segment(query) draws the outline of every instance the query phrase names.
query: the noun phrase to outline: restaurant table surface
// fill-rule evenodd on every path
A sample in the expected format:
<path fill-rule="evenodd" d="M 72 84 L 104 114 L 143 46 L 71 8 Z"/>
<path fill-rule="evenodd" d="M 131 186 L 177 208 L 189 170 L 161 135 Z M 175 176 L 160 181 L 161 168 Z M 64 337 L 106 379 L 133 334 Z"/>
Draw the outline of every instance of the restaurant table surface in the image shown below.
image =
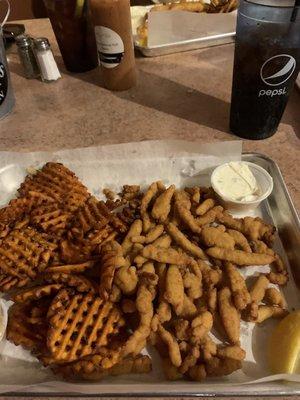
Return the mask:
<path fill-rule="evenodd" d="M 38 80 L 26 80 L 14 46 L 8 52 L 9 65 L 16 99 L 16 105 L 12 113 L 6 118 L 0 121 L 0 150 L 18 151 L 55 150 L 152 139 L 182 139 L 206 143 L 237 139 L 228 131 L 234 46 L 231 44 L 154 58 L 144 58 L 137 54 L 138 86 L 126 92 L 111 92 L 103 88 L 99 71 L 95 70 L 80 74 L 69 74 L 65 69 L 48 19 L 20 21 L 25 24 L 27 33 L 34 37 L 45 36 L 49 38 L 63 78 L 54 83 L 44 83 Z M 243 147 L 244 151 L 264 153 L 278 163 L 297 209 L 300 209 L 300 92 L 295 88 L 277 133 L 271 138 L 261 141 L 244 141 Z"/>

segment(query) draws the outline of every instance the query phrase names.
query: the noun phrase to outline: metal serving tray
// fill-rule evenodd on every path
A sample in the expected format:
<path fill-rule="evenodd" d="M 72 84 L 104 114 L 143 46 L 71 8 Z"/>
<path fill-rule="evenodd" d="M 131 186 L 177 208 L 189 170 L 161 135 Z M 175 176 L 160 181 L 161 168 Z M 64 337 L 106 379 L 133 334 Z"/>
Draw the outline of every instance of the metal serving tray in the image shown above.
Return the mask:
<path fill-rule="evenodd" d="M 135 45 L 135 48 L 141 52 L 144 56 L 149 57 L 153 57 L 175 53 L 193 50 L 214 46 L 225 44 L 233 43 L 235 36 L 235 32 L 227 33 L 209 36 L 191 40 L 188 40 L 150 47 L 146 47 Z"/>
<path fill-rule="evenodd" d="M 190 382 L 184 382 L 180 383 L 172 382 L 167 383 L 151 382 L 137 383 L 137 381 L 131 382 L 124 382 L 121 378 L 111 383 L 107 383 L 103 382 L 103 387 L 101 384 L 101 393 L 95 394 L 82 393 L 81 395 L 72 393 L 72 388 L 67 382 L 64 384 L 65 392 L 62 393 L 55 391 L 55 386 L 46 383 L 41 387 L 27 387 L 25 391 L 13 392 L 7 393 L 8 396 L 24 395 L 29 396 L 72 396 L 77 397 L 83 395 L 89 397 L 109 396 L 120 397 L 124 396 L 128 397 L 139 396 L 151 397 L 168 396 L 267 396 L 283 396 L 300 395 L 300 383 L 288 382 L 285 383 L 280 381 L 264 383 L 248 384 L 234 384 L 230 382 L 229 376 L 222 388 L 222 392 L 214 382 L 206 382 L 197 384 Z M 276 163 L 266 156 L 256 153 L 244 153 L 242 159 L 248 161 L 255 163 L 263 167 L 272 175 L 274 182 L 274 188 L 273 192 L 263 205 L 261 211 L 263 215 L 272 221 L 278 230 L 285 254 L 289 263 L 298 287 L 300 288 L 300 223 L 299 218 L 285 184 L 279 168 Z"/>

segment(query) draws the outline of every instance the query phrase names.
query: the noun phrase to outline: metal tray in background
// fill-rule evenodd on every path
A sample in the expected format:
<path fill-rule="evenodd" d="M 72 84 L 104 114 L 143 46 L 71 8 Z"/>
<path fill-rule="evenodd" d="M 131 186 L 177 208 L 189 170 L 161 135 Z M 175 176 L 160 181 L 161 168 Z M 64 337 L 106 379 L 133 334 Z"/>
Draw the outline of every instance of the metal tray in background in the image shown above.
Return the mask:
<path fill-rule="evenodd" d="M 135 48 L 141 52 L 145 57 L 153 57 L 165 55 L 175 53 L 182 52 L 204 48 L 214 46 L 232 43 L 234 42 L 235 32 L 230 32 L 216 35 L 203 37 L 198 39 L 188 40 L 150 47 L 146 47 L 135 45 Z"/>
<path fill-rule="evenodd" d="M 229 379 L 225 388 L 221 392 L 216 384 L 192 384 L 187 382 L 185 385 L 177 385 L 175 381 L 167 384 L 151 383 L 137 383 L 127 384 L 122 383 L 104 384 L 100 393 L 96 395 L 83 394 L 81 395 L 70 392 L 60 393 L 46 385 L 39 389 L 28 387 L 23 392 L 12 392 L 5 394 L 12 397 L 19 396 L 64 396 L 77 397 L 81 396 L 88 397 L 132 397 L 193 396 L 202 397 L 207 396 L 211 397 L 220 396 L 245 396 L 250 397 L 273 396 L 293 396 L 300 395 L 300 383 L 278 381 L 265 383 L 253 384 L 231 385 Z M 273 178 L 274 184 L 274 189 L 272 193 L 263 205 L 263 214 L 269 217 L 277 228 L 287 260 L 293 273 L 297 285 L 300 289 L 300 223 L 298 215 L 287 189 L 283 177 L 277 164 L 267 156 L 256 153 L 245 153 L 242 158 L 243 160 L 255 163 L 263 167 L 270 173 Z M 69 386 L 66 382 L 66 388 Z"/>

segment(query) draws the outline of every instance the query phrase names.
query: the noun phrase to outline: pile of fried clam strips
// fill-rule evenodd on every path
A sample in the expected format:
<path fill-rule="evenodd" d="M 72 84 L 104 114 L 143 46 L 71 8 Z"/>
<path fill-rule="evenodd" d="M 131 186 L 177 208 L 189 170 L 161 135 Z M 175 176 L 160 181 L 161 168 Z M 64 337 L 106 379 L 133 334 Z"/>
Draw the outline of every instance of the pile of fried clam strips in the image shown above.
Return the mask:
<path fill-rule="evenodd" d="M 48 163 L 35 173 L 27 176 L 18 191 L 17 197 L 0 210 L 1 259 L 0 270 L 0 291 L 15 303 L 10 307 L 6 336 L 9 341 L 28 350 L 44 365 L 62 378 L 70 380 L 99 380 L 105 376 L 135 373 L 149 373 L 153 367 L 150 356 L 141 354 L 146 346 L 157 349 L 166 378 L 170 380 L 184 379 L 201 381 L 208 377 L 228 375 L 241 368 L 245 353 L 240 343 L 240 320 L 259 323 L 269 318 L 281 318 L 287 314 L 286 305 L 279 288 L 287 283 L 288 275 L 281 258 L 272 249 L 276 229 L 259 218 L 234 218 L 219 205 L 211 188 L 196 187 L 181 189 L 172 185 L 166 188 L 161 181 L 154 182 L 143 193 L 138 185 L 124 185 L 121 193 L 116 195 L 108 189 L 103 190 L 107 201 L 97 200 L 71 171 L 61 164 Z M 270 264 L 270 273 L 260 273 L 249 286 L 240 271 L 247 266 L 264 266 Z M 212 331 L 218 332 L 223 341 L 216 343 Z"/>

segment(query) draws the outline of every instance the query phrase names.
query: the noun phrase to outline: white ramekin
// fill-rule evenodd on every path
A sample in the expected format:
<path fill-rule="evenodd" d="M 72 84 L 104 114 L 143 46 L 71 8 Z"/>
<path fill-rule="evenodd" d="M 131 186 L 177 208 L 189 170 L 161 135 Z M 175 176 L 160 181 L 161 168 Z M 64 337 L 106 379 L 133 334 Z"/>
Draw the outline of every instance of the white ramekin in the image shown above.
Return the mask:
<path fill-rule="evenodd" d="M 273 188 L 273 180 L 269 173 L 265 169 L 258 165 L 250 162 L 242 161 L 242 163 L 247 164 L 257 181 L 261 194 L 257 199 L 249 201 L 243 201 L 233 200 L 227 197 L 219 190 L 215 178 L 218 171 L 228 164 L 228 163 L 223 164 L 215 168 L 211 176 L 211 183 L 212 187 L 218 196 L 222 204 L 228 211 L 235 212 L 245 212 L 253 210 L 259 206 L 261 202 L 267 198 L 272 192 Z"/>

